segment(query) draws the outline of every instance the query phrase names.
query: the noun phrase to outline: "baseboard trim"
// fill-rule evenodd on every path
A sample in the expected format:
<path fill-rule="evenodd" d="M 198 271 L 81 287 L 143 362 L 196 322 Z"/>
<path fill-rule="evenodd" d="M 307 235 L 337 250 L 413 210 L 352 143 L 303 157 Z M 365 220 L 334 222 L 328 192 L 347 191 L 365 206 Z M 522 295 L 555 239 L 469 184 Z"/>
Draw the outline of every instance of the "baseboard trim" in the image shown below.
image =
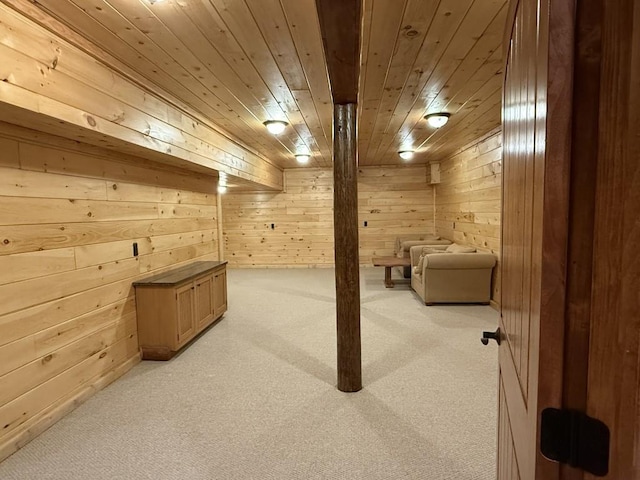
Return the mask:
<path fill-rule="evenodd" d="M 311 269 L 334 268 L 335 265 L 333 263 L 327 264 L 295 264 L 261 265 L 257 265 L 235 264 L 229 259 L 227 267 L 229 269 Z"/>
<path fill-rule="evenodd" d="M 497 311 L 500 312 L 500 304 L 493 300 L 490 300 L 490 303 L 489 303 L 492 308 Z"/>
<path fill-rule="evenodd" d="M 227 266 L 227 268 L 234 269 L 327 269 L 336 267 L 334 263 L 320 264 L 293 264 L 271 265 L 244 265 L 234 264 L 230 262 Z M 359 265 L 362 268 L 374 267 L 371 263 L 371 261 L 363 263 Z M 401 271 L 403 267 L 399 267 Z"/>
<path fill-rule="evenodd" d="M 103 375 L 96 378 L 93 382 L 74 391 L 39 413 L 19 427 L 16 431 L 0 444 L 0 463 L 20 449 L 87 400 L 96 393 L 116 380 L 142 360 L 139 353 L 117 367 Z"/>

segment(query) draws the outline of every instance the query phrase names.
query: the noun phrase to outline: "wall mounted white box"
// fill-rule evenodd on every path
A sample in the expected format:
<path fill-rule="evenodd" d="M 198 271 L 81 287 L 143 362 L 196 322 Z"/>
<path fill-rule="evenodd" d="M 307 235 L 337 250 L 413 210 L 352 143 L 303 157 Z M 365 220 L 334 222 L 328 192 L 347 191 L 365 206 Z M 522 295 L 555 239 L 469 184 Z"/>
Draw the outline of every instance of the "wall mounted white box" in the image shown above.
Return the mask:
<path fill-rule="evenodd" d="M 439 184 L 441 180 L 440 175 L 440 163 L 432 163 L 430 164 L 431 172 L 431 179 L 430 183 L 433 184 Z"/>

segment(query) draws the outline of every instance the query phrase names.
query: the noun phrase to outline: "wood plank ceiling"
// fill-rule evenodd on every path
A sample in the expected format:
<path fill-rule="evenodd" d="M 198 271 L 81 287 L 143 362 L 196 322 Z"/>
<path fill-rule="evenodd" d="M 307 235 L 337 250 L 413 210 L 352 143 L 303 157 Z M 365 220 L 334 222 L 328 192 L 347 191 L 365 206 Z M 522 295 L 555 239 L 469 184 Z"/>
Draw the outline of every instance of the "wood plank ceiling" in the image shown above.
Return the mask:
<path fill-rule="evenodd" d="M 160 0 L 32 0 L 37 6 L 86 38 L 169 94 L 281 168 L 298 167 L 294 153 L 312 153 L 309 166 L 331 166 L 332 101 L 314 0 Z M 359 165 L 401 164 L 397 151 L 415 148 L 414 164 L 442 159 L 500 124 L 502 40 L 507 0 L 364 0 L 359 107 Z M 431 129 L 423 119 L 424 114 L 442 111 L 452 114 L 449 123 L 440 130 Z M 268 133 L 262 123 L 271 119 L 286 120 L 290 126 L 278 137 Z"/>

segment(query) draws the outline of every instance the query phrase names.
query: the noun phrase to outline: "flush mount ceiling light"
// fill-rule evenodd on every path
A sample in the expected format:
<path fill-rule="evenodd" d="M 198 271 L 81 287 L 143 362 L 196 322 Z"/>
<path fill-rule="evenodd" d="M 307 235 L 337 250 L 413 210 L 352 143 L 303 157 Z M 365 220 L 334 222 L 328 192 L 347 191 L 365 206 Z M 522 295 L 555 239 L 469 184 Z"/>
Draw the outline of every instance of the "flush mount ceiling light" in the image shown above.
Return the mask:
<path fill-rule="evenodd" d="M 287 122 L 279 120 L 268 120 L 263 123 L 269 132 L 275 135 L 277 135 L 283 132 L 288 124 Z"/>
<path fill-rule="evenodd" d="M 306 164 L 309 160 L 310 159 L 310 155 L 308 154 L 296 154 L 295 157 L 298 163 L 302 164 Z"/>
<path fill-rule="evenodd" d="M 445 112 L 435 113 L 429 114 L 424 117 L 427 122 L 431 127 L 436 128 L 440 128 L 444 126 L 448 121 L 450 114 Z"/>
<path fill-rule="evenodd" d="M 406 150 L 402 151 L 399 151 L 398 153 L 400 157 L 404 160 L 410 160 L 412 159 L 414 155 L 414 151 L 412 150 Z"/>

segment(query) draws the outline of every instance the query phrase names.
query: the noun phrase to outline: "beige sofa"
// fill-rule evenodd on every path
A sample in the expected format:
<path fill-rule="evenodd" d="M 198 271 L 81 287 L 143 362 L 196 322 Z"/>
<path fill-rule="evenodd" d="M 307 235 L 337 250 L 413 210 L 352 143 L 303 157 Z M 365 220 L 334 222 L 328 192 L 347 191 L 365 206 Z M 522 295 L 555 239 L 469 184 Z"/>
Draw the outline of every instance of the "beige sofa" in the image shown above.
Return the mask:
<path fill-rule="evenodd" d="M 407 235 L 400 236 L 396 238 L 395 253 L 398 258 L 410 258 L 410 248 L 416 246 L 424 246 L 451 245 L 451 241 L 432 234 L 405 234 Z M 410 278 L 411 272 L 411 267 L 404 267 L 403 274 L 404 272 L 404 278 Z"/>
<path fill-rule="evenodd" d="M 467 247 L 453 244 L 449 246 L 431 247 L 414 246 L 410 250 L 412 267 L 411 278 L 411 285 L 413 289 L 428 306 L 437 303 L 477 303 L 488 304 L 491 297 L 491 283 L 492 271 L 496 263 L 496 257 L 490 253 L 477 253 L 473 247 Z"/>

